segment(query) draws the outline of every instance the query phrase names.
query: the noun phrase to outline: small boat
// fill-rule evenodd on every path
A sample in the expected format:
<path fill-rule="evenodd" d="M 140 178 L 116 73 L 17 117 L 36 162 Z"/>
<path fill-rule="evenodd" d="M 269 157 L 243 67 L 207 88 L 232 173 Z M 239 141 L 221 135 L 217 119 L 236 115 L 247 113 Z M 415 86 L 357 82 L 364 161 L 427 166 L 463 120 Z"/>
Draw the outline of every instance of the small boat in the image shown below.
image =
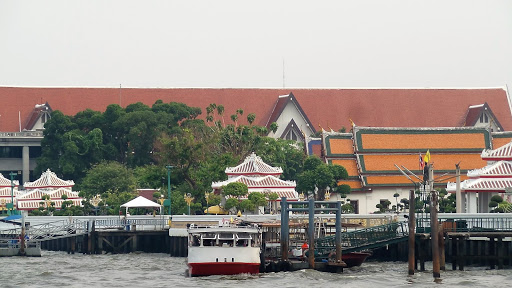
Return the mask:
<path fill-rule="evenodd" d="M 246 273 L 254 274 L 258 274 L 260 269 L 261 233 L 259 228 L 255 225 L 243 226 L 229 225 L 210 226 L 202 227 L 192 224 L 188 229 L 188 256 L 187 263 L 189 276 L 230 275 Z"/>
<path fill-rule="evenodd" d="M 351 253 L 343 254 L 342 256 L 342 260 L 347 264 L 347 268 L 358 266 L 361 266 L 362 264 L 366 259 L 368 257 L 372 254 L 371 253 L 365 252 L 349 252 Z"/>

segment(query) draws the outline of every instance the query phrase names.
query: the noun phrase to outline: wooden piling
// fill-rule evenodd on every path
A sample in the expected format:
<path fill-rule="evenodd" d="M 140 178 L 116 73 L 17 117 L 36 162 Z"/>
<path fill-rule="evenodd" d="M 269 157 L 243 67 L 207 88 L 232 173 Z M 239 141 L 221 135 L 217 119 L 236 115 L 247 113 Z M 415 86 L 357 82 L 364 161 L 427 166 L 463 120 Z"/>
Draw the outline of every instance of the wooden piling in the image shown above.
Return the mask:
<path fill-rule="evenodd" d="M 439 241 L 438 242 L 440 257 L 440 269 L 444 271 L 446 270 L 445 251 L 445 243 L 444 230 L 442 225 L 439 225 L 438 239 Z"/>
<path fill-rule="evenodd" d="M 410 190 L 409 197 L 409 221 L 408 225 L 409 231 L 408 245 L 409 243 L 408 256 L 408 275 L 414 275 L 415 265 L 416 264 L 415 259 L 415 212 L 412 203 L 415 203 L 414 190 Z"/>
<path fill-rule="evenodd" d="M 310 269 L 314 269 L 315 267 L 315 255 L 314 230 L 314 211 L 315 213 L 314 204 L 315 206 L 314 201 L 313 199 L 309 199 L 309 224 L 308 237 L 309 243 L 308 260 Z"/>

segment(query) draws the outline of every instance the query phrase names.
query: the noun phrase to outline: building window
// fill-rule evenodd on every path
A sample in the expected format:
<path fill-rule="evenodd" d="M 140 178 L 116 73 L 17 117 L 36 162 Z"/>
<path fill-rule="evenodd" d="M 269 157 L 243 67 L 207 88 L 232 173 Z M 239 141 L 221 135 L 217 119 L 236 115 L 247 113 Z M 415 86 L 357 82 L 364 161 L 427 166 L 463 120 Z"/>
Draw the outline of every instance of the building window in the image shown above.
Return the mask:
<path fill-rule="evenodd" d="M 285 135 L 285 139 L 288 140 L 298 141 L 299 139 L 297 135 L 293 130 L 289 130 L 289 132 Z"/>
<path fill-rule="evenodd" d="M 488 123 L 489 122 L 488 115 L 486 114 L 484 114 L 484 119 L 485 123 Z"/>
<path fill-rule="evenodd" d="M 2 146 L 4 147 L 0 147 L 0 158 L 22 158 L 22 147 L 16 146 L 10 146 L 12 147 L 6 146 Z"/>
<path fill-rule="evenodd" d="M 482 123 L 483 123 L 483 114 L 481 114 L 480 117 L 479 122 Z"/>
<path fill-rule="evenodd" d="M 359 214 L 359 207 L 358 200 L 350 200 L 349 204 L 350 202 L 350 204 L 354 209 L 354 214 Z"/>

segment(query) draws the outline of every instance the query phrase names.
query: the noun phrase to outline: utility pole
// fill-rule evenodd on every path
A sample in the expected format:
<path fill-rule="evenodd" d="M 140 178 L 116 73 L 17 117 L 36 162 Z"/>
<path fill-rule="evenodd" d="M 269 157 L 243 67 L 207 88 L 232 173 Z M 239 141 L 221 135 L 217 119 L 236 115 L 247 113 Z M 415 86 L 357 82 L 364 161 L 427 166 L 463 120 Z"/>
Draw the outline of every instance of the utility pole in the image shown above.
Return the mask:
<path fill-rule="evenodd" d="M 456 213 L 463 213 L 462 204 L 462 198 L 460 184 L 460 162 L 456 164 L 455 163 L 456 169 Z"/>
<path fill-rule="evenodd" d="M 170 165 L 168 165 L 166 166 L 168 174 L 167 176 L 168 180 L 168 202 L 163 205 L 168 204 L 169 206 L 169 210 L 168 208 L 169 214 L 170 216 L 171 214 L 171 192 L 170 181 L 170 177 L 171 169 L 174 167 Z"/>

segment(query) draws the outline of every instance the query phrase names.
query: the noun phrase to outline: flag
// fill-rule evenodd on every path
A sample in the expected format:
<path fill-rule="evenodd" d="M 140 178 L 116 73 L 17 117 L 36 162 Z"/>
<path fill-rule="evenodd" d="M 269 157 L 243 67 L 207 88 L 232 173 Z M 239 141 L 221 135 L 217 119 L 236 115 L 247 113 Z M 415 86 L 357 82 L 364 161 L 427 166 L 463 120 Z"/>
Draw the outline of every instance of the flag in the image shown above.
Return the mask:
<path fill-rule="evenodd" d="M 424 162 L 426 163 L 430 162 L 430 153 L 428 149 L 424 157 Z"/>
<path fill-rule="evenodd" d="M 424 168 L 424 163 L 423 158 L 420 152 L 419 157 L 419 162 L 420 170 L 422 171 Z"/>

